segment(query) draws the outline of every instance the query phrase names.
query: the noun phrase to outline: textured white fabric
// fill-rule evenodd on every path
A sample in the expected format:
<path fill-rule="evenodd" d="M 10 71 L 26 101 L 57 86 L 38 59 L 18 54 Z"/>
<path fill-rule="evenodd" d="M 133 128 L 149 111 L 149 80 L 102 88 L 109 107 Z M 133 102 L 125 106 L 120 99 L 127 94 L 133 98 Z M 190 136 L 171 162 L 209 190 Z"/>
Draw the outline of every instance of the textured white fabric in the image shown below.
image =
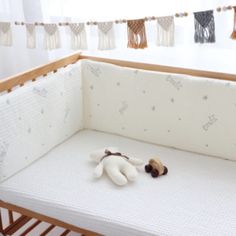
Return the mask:
<path fill-rule="evenodd" d="M 90 131 L 81 131 L 36 162 L 0 185 L 0 199 L 48 215 L 78 226 L 91 229 L 107 236 L 152 236 L 235 236 L 236 228 L 236 166 L 235 162 L 200 155 L 144 143 L 113 135 Z M 148 159 L 158 155 L 163 163 L 168 167 L 169 171 L 167 175 L 154 179 L 141 168 L 137 181 L 129 184 L 125 187 L 119 187 L 115 185 L 104 176 L 98 180 L 94 180 L 92 174 L 95 164 L 89 161 L 89 152 L 107 146 L 117 146 L 123 152 L 130 156 L 140 158 L 148 162 Z"/>
<path fill-rule="evenodd" d="M 138 70 L 126 68 L 104 63 L 86 61 L 82 61 L 82 75 L 85 101 L 84 102 L 86 127 L 92 129 L 113 133 L 157 144 L 169 146 L 173 146 L 180 149 L 236 160 L 236 141 L 235 137 L 236 127 L 236 83 L 211 79 L 188 76 Z"/>
<path fill-rule="evenodd" d="M 0 45 L 5 46 L 12 46 L 12 36 L 11 23 L 9 22 L 0 22 Z"/>
<path fill-rule="evenodd" d="M 5 179 L 39 158 L 53 147 L 67 138 L 83 127 L 81 79 L 80 67 L 76 64 L 60 70 L 54 74 L 50 74 L 46 77 L 15 90 L 14 92 L 0 96 L 0 181 Z"/>
<path fill-rule="evenodd" d="M 44 48 L 47 50 L 51 50 L 55 49 L 60 48 L 60 36 L 57 24 L 44 24 Z"/>
<path fill-rule="evenodd" d="M 174 38 L 175 30 L 174 21 L 174 17 L 172 16 L 167 16 L 163 17 L 158 17 L 157 20 L 157 46 L 174 46 Z"/>

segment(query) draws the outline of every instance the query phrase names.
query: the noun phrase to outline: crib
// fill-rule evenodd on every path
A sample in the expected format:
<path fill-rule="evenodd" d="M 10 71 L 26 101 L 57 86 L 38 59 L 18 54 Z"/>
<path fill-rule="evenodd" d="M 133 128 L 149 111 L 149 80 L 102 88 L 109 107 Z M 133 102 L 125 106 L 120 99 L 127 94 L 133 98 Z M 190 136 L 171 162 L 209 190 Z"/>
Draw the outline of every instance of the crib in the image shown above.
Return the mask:
<path fill-rule="evenodd" d="M 231 236 L 236 235 L 236 141 L 235 137 L 236 125 L 236 75 L 223 73 L 174 67 L 94 57 L 77 53 L 6 79 L 0 82 L 0 211 L 7 211 L 9 221 L 4 224 L 0 213 L 0 232 L 4 235 L 28 235 L 45 221 L 49 225 L 39 235 L 47 235 L 56 227 L 63 228 L 62 236 L 74 231 L 82 235 L 141 236 L 148 235 L 169 236 L 198 235 Z M 150 157 L 158 155 L 169 168 L 168 175 L 154 180 L 140 167 L 138 181 L 123 187 L 114 186 L 105 176 L 99 180 L 92 179 L 93 164 L 88 161 L 90 151 L 106 146 L 118 146 L 125 154 L 140 158 L 147 162 Z M 34 223 L 28 224 L 34 218 Z M 17 219 L 14 212 L 19 214 Z"/>

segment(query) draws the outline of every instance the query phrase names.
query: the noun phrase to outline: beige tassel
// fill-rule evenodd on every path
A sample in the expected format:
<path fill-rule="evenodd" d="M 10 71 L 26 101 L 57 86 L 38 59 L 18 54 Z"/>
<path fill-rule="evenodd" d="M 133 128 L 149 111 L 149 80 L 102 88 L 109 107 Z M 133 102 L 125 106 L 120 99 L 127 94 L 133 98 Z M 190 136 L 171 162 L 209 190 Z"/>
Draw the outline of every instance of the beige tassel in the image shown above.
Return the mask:
<path fill-rule="evenodd" d="M 55 24 L 44 24 L 44 47 L 46 50 L 50 50 L 59 48 L 60 46 L 60 36 L 57 25 Z"/>
<path fill-rule="evenodd" d="M 87 48 L 87 39 L 85 25 L 84 23 L 70 23 L 69 25 L 71 33 L 71 49 L 76 50 L 86 50 Z"/>
<path fill-rule="evenodd" d="M 172 16 L 166 16 L 164 17 L 158 17 L 157 20 L 157 46 L 168 46 L 166 47 L 174 46 L 174 17 Z"/>
<path fill-rule="evenodd" d="M 233 7 L 234 11 L 234 24 L 233 31 L 231 35 L 231 39 L 232 39 L 236 40 L 236 6 Z"/>
<path fill-rule="evenodd" d="M 34 49 L 36 47 L 36 43 L 35 28 L 35 24 L 25 23 L 26 31 L 26 36 L 27 40 L 26 43 L 27 48 L 32 49 Z"/>
<path fill-rule="evenodd" d="M 114 49 L 115 47 L 115 40 L 113 26 L 113 22 L 99 22 L 97 26 L 98 26 L 98 36 L 99 40 L 98 43 L 98 49 L 101 50 L 107 50 Z"/>
<path fill-rule="evenodd" d="M 0 45 L 5 46 L 12 46 L 12 38 L 11 23 L 9 22 L 0 22 Z"/>
<path fill-rule="evenodd" d="M 128 44 L 127 46 L 130 48 L 136 48 L 134 49 L 142 48 L 142 49 L 147 47 L 147 41 L 145 27 L 145 21 L 144 19 L 141 19 L 137 20 L 128 20 L 127 23 L 128 42 Z"/>

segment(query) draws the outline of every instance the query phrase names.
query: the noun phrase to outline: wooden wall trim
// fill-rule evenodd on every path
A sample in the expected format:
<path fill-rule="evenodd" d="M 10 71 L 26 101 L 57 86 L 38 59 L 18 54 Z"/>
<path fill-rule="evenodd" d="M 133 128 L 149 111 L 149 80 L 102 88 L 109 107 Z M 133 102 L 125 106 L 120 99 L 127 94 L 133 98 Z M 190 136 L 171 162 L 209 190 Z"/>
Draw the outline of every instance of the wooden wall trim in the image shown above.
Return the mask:
<path fill-rule="evenodd" d="M 171 73 L 182 74 L 200 77 L 204 77 L 222 80 L 231 81 L 236 81 L 236 74 L 233 74 L 217 72 L 184 68 L 168 66 L 152 64 L 120 60 L 105 58 L 90 56 L 83 55 L 79 53 L 73 54 L 46 64 L 29 70 L 24 72 L 7 78 L 0 81 L 0 92 L 6 91 L 10 92 L 13 87 L 18 86 L 22 86 L 26 82 L 30 80 L 34 81 L 40 76 L 45 75 L 50 72 L 56 72 L 59 68 L 64 67 L 70 64 L 72 64 L 81 59 L 86 59 L 95 61 L 108 63 L 124 67 L 153 71 L 157 71 Z"/>

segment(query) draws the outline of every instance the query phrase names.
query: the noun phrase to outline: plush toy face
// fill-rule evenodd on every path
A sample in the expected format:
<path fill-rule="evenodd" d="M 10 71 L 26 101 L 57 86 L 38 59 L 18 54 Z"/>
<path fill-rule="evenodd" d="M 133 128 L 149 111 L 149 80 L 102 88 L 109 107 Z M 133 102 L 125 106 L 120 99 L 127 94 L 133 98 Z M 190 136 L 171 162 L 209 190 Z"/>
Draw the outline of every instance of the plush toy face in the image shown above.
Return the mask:
<path fill-rule="evenodd" d="M 141 160 L 124 156 L 123 157 L 121 153 L 119 153 L 117 148 L 113 147 L 108 147 L 110 148 L 106 148 L 98 150 L 90 154 L 90 158 L 99 164 L 95 167 L 94 176 L 97 178 L 101 177 L 103 173 L 104 170 L 113 182 L 118 185 L 125 185 L 130 181 L 135 181 L 137 177 L 138 173 L 136 167 L 133 165 L 140 165 L 144 163 Z"/>

